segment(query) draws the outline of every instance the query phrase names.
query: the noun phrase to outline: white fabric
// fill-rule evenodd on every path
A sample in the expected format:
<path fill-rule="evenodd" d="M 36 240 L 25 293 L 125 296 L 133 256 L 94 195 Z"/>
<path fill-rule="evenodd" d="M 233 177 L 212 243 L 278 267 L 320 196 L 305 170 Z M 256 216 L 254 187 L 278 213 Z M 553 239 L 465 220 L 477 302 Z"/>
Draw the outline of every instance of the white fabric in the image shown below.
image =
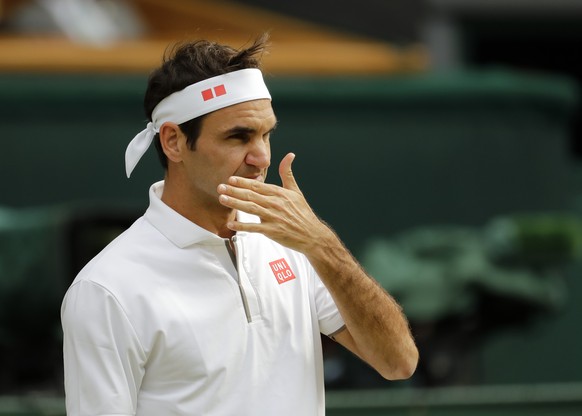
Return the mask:
<path fill-rule="evenodd" d="M 321 416 L 325 413 L 322 354 L 319 333 L 332 334 L 344 324 L 330 295 L 304 256 L 275 243 L 260 234 L 238 233 L 236 240 L 238 274 L 228 252 L 225 240 L 195 225 L 166 206 L 160 199 L 163 181 L 150 188 L 150 206 L 144 215 L 94 259 L 81 271 L 66 294 L 61 311 L 63 323 L 66 402 L 68 415 L 136 415 L 140 416 L 181 415 L 231 416 L 236 415 L 271 416 Z M 280 284 L 268 263 L 284 258 L 296 278 Z M 239 212 L 239 220 L 258 221 L 256 217 Z"/>
<path fill-rule="evenodd" d="M 207 79 L 191 85 L 180 91 L 176 92 L 161 100 L 152 112 L 152 122 L 148 123 L 145 129 L 136 135 L 127 147 L 125 155 L 126 167 L 126 172 L 128 179 L 140 159 L 149 147 L 155 135 L 159 130 L 163 123 L 168 122 L 180 124 L 206 114 L 235 104 L 258 99 L 272 99 L 264 82 L 261 71 L 255 68 L 249 68 L 228 73 Z"/>

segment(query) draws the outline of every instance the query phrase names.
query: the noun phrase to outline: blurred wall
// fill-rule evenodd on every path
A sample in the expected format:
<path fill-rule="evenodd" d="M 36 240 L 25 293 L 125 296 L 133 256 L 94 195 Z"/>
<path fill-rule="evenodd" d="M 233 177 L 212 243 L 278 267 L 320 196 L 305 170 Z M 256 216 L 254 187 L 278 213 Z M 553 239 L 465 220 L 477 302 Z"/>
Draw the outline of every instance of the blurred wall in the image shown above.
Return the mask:
<path fill-rule="evenodd" d="M 297 153 L 294 174 L 317 213 L 332 225 L 358 256 L 366 240 L 373 236 L 389 237 L 413 227 L 437 224 L 454 224 L 478 228 L 494 216 L 518 212 L 568 211 L 572 207 L 579 185 L 574 181 L 576 168 L 568 152 L 569 122 L 579 96 L 574 84 L 566 78 L 528 75 L 506 71 L 488 71 L 401 77 L 327 79 L 313 78 L 277 78 L 269 80 L 280 125 L 272 140 L 274 166 L 288 150 Z M 152 148 L 128 181 L 125 177 L 123 155 L 127 143 L 145 124 L 141 104 L 146 78 L 137 76 L 86 75 L 78 76 L 5 74 L 0 77 L 0 101 L 3 144 L 0 160 L 2 206 L 12 208 L 61 206 L 71 218 L 110 215 L 132 220 L 146 208 L 148 186 L 163 176 Z M 571 284 L 569 310 L 534 327 L 513 332 L 510 338 L 491 342 L 485 351 L 472 352 L 470 374 L 461 381 L 470 383 L 580 381 L 582 336 L 572 329 L 574 316 L 580 313 L 581 288 L 577 281 Z M 564 346 L 559 353 L 549 354 L 555 341 Z M 83 263 L 70 258 L 70 253 L 63 253 L 62 261 Z M 58 330 L 57 301 L 52 312 Z M 279 182 L 274 168 L 269 181 Z M 543 365 L 532 367 L 544 355 Z"/>

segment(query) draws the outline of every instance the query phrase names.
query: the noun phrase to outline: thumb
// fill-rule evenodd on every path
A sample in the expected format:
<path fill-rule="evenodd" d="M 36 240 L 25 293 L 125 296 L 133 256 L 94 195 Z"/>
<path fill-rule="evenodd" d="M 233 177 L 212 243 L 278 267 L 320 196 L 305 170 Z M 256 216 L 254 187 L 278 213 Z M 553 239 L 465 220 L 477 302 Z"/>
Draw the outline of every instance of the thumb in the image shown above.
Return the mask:
<path fill-rule="evenodd" d="M 294 178 L 292 171 L 291 166 L 295 158 L 295 154 L 289 152 L 281 161 L 279 167 L 279 174 L 281 178 L 283 187 L 287 189 L 299 191 L 299 188 Z"/>

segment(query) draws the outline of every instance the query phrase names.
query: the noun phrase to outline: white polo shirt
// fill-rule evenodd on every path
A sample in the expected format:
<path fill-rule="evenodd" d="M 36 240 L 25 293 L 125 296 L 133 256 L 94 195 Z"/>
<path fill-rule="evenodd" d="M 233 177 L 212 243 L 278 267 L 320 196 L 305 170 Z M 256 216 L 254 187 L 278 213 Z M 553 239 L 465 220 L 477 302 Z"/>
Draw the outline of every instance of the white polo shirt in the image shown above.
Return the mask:
<path fill-rule="evenodd" d="M 164 182 L 158 182 L 150 188 L 150 205 L 145 214 L 90 262 L 78 275 L 64 298 L 61 314 L 64 333 L 64 358 L 67 415 L 137 415 L 141 416 L 198 415 L 226 416 L 241 415 L 259 415 L 319 416 L 325 413 L 322 357 L 320 333 L 330 335 L 345 325 L 330 295 L 305 257 L 270 240 L 261 234 L 239 233 L 235 236 L 236 268 L 227 240 L 200 228 L 171 209 L 160 200 Z M 239 212 L 240 221 L 259 221 L 256 217 Z"/>

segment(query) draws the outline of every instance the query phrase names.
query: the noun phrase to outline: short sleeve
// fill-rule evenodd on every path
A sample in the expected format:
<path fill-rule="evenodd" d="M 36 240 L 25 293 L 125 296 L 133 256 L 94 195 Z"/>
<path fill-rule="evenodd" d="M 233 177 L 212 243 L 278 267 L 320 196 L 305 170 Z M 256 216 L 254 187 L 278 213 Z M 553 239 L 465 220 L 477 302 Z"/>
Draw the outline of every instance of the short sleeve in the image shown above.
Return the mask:
<path fill-rule="evenodd" d="M 335 333 L 345 325 L 343 320 L 331 295 L 314 270 L 314 295 L 319 325 L 321 333 L 327 336 Z"/>
<path fill-rule="evenodd" d="M 63 342 L 66 407 L 68 416 L 85 415 L 136 415 L 137 395 L 144 373 L 145 355 L 134 330 L 122 308 L 113 295 L 100 285 L 87 281 L 79 281 L 71 286 L 65 296 L 61 309 L 61 318 L 64 336 Z"/>

